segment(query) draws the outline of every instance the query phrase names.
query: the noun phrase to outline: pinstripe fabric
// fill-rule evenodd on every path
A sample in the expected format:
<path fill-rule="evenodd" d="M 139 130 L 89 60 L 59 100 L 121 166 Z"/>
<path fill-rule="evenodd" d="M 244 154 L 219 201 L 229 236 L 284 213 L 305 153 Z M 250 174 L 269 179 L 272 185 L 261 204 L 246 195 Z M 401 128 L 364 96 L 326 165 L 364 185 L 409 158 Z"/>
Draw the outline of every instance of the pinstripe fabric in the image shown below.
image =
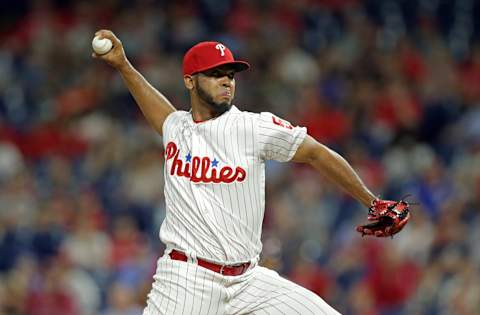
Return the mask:
<path fill-rule="evenodd" d="M 277 272 L 268 269 L 257 265 L 252 271 L 252 276 L 244 283 L 239 288 L 227 305 L 227 309 L 225 314 L 237 315 L 244 314 L 293 314 L 306 315 L 310 314 L 317 315 L 336 315 L 340 314 L 318 296 L 312 292 L 290 281 L 279 276 Z"/>
<path fill-rule="evenodd" d="M 264 314 L 274 315 L 278 314 L 313 315 L 340 315 L 318 296 L 304 288 L 279 276 L 276 272 L 260 266 L 253 267 L 243 275 L 234 277 L 220 275 L 193 263 L 172 260 L 167 256 L 163 256 L 159 261 L 153 285 L 143 315 L 177 314 L 190 315 L 231 315 Z"/>
<path fill-rule="evenodd" d="M 215 262 L 233 264 L 257 259 L 261 251 L 261 231 L 264 212 L 265 159 L 287 161 L 291 159 L 306 135 L 306 128 L 293 127 L 270 113 L 255 114 L 241 111 L 233 106 L 231 110 L 216 118 L 202 123 L 194 123 L 190 112 L 178 111 L 168 116 L 163 128 L 163 138 L 166 149 L 165 180 L 166 217 L 160 231 L 160 239 L 170 248 L 175 248 L 187 252 L 193 252 L 198 256 Z M 231 182 L 206 182 L 202 180 L 192 180 L 195 159 L 205 161 L 206 165 L 205 179 L 214 178 L 223 172 L 231 175 L 239 168 L 244 171 L 244 176 L 239 175 Z M 198 177 L 202 172 L 201 167 L 195 173 Z M 281 121 L 281 125 L 273 123 Z"/>
<path fill-rule="evenodd" d="M 222 282 L 219 275 L 193 264 L 172 260 L 167 256 L 164 256 L 159 259 L 153 285 L 151 290 L 148 296 L 147 305 L 143 313 L 144 315 L 177 314 L 191 315 L 194 314 L 225 314 L 225 305 L 221 302 L 224 300 L 225 294 L 221 287 Z"/>
<path fill-rule="evenodd" d="M 238 315 L 243 314 L 339 314 L 320 298 L 311 292 L 281 277 L 275 272 L 256 265 L 262 248 L 261 233 L 265 202 L 265 161 L 270 159 L 285 162 L 290 160 L 306 136 L 306 128 L 294 127 L 270 113 L 257 114 L 239 111 L 234 105 L 229 111 L 218 117 L 202 123 L 194 123 L 190 112 L 178 111 L 170 114 L 164 123 L 163 138 L 165 149 L 165 183 L 166 217 L 160 229 L 160 238 L 167 245 L 166 254 L 173 248 L 186 252 L 189 262 L 171 260 L 167 254 L 159 259 L 153 285 L 143 315 L 178 314 Z M 253 263 L 251 269 L 241 276 L 231 277 L 222 275 L 196 265 L 196 257 L 223 264 L 235 264 L 249 261 Z"/>

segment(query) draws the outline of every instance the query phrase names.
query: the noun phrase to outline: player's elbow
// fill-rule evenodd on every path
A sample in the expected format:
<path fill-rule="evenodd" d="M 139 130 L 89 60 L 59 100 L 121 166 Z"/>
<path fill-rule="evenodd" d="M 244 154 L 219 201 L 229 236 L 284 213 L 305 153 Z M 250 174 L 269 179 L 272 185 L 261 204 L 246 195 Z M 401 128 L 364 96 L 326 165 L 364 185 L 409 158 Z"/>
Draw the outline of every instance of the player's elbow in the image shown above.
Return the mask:
<path fill-rule="evenodd" d="M 319 143 L 313 138 L 309 135 L 308 134 L 302 143 L 298 148 L 296 153 L 293 158 L 292 161 L 302 163 L 310 164 L 314 163 L 317 158 L 318 152 L 321 146 L 321 144 Z"/>

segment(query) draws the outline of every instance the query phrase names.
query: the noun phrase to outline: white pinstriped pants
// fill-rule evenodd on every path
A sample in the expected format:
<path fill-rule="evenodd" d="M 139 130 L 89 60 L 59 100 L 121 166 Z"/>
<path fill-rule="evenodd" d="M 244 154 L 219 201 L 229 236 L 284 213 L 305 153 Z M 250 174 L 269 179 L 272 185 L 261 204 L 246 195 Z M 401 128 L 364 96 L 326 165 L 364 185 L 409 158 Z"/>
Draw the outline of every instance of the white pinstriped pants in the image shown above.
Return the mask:
<path fill-rule="evenodd" d="M 148 296 L 147 305 L 142 315 L 222 315 L 259 314 L 336 315 L 340 314 L 314 293 L 288 280 L 281 277 L 275 271 L 256 265 L 241 276 L 224 276 L 190 262 L 185 262 L 171 259 L 168 255 L 164 255 L 158 261 L 153 286 Z"/>

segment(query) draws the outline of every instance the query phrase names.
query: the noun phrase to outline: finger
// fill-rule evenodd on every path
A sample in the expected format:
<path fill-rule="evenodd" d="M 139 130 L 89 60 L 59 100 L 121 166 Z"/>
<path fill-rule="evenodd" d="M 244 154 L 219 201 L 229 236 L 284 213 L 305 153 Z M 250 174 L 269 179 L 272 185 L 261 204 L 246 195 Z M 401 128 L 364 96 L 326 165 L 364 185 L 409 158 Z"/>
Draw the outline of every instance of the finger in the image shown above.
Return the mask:
<path fill-rule="evenodd" d="M 107 30 L 100 30 L 95 33 L 95 37 L 99 37 L 97 38 L 102 39 L 106 38 L 112 40 L 112 38 L 111 38 L 113 34 L 111 31 Z"/>
<path fill-rule="evenodd" d="M 102 29 L 104 30 L 100 30 L 95 33 L 95 36 L 99 36 L 100 39 L 106 38 L 111 40 L 113 45 L 113 47 L 120 46 L 119 44 L 121 43 L 120 41 L 112 31 Z"/>
<path fill-rule="evenodd" d="M 103 35 L 108 33 L 112 31 L 105 29 L 99 29 L 101 30 L 97 30 L 95 33 L 95 36 L 103 36 Z"/>
<path fill-rule="evenodd" d="M 378 237 L 382 237 L 384 235 L 383 231 L 379 230 L 375 231 L 375 236 Z"/>

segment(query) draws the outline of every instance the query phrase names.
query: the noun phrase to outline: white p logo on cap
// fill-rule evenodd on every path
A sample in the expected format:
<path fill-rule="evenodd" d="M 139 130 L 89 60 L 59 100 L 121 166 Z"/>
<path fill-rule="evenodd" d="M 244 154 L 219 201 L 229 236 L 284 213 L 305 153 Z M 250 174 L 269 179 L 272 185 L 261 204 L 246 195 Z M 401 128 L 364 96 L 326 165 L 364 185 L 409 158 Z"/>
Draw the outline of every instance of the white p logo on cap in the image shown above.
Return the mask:
<path fill-rule="evenodd" d="M 222 56 L 226 55 L 225 54 L 225 52 L 224 52 L 226 48 L 224 45 L 219 43 L 220 44 L 218 44 L 214 47 L 218 50 L 220 50 L 221 57 Z"/>

